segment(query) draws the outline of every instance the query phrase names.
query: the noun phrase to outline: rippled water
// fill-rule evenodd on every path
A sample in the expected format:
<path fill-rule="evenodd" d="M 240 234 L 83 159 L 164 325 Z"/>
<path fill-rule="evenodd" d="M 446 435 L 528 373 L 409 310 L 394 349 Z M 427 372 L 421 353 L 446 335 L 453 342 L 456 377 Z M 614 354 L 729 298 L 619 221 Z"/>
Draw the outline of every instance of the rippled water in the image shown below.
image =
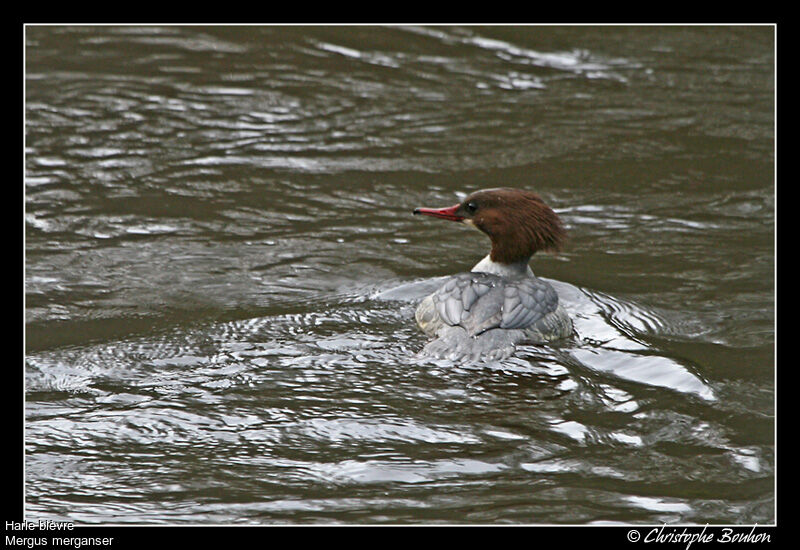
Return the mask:
<path fill-rule="evenodd" d="M 28 26 L 25 33 L 26 520 L 69 520 L 81 523 L 734 523 L 774 523 L 774 298 L 774 47 L 772 27 L 296 27 Z M 464 365 L 413 357 L 426 341 L 412 320 L 415 306 L 445 275 L 470 269 L 487 251 L 488 240 L 458 225 L 410 215 L 414 206 L 450 206 L 465 192 L 501 184 L 534 189 L 558 211 L 571 234 L 565 251 L 533 258 L 533 271 L 552 282 L 576 324 L 575 338 L 550 346 L 528 346 L 499 363 Z"/>

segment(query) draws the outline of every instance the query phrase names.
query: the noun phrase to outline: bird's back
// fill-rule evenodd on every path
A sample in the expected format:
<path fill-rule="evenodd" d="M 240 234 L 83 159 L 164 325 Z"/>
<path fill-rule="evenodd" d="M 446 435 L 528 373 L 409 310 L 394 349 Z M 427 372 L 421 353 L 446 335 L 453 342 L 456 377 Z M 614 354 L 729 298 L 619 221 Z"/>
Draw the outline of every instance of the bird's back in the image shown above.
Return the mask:
<path fill-rule="evenodd" d="M 415 316 L 418 324 L 425 333 L 437 337 L 423 348 L 421 355 L 459 360 L 473 360 L 500 359 L 511 355 L 518 343 L 543 343 L 568 336 L 572 331 L 572 322 L 559 304 L 557 292 L 547 282 L 533 276 L 511 279 L 488 273 L 468 272 L 452 276 L 435 292 L 424 299 L 417 309 Z"/>

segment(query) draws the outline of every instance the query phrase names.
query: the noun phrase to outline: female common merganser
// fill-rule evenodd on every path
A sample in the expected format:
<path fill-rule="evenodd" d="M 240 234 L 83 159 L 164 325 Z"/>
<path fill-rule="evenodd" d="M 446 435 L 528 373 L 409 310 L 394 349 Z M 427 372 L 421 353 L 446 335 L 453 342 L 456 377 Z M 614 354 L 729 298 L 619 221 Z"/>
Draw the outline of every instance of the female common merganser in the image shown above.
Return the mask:
<path fill-rule="evenodd" d="M 467 224 L 487 234 L 491 240 L 491 252 L 468 272 L 452 276 L 435 292 L 424 299 L 416 310 L 415 317 L 419 326 L 427 335 L 437 337 L 423 348 L 421 355 L 458 360 L 497 360 L 510 356 L 518 343 L 540 344 L 572 335 L 572 323 L 552 286 L 534 275 L 528 263 L 536 251 L 557 251 L 567 235 L 558 216 L 537 194 L 523 190 L 508 188 L 479 190 L 468 196 L 462 203 L 442 209 L 416 208 L 413 212 Z"/>

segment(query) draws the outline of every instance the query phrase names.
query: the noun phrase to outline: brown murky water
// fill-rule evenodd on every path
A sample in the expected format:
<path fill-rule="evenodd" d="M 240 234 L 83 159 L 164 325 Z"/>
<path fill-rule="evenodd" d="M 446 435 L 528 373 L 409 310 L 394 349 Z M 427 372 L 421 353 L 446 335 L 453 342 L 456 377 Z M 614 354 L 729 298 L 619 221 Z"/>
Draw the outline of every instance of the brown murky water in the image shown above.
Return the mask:
<path fill-rule="evenodd" d="M 96 523 L 550 523 L 770 523 L 775 521 L 774 406 L 775 331 L 774 36 L 773 27 L 85 27 L 26 27 L 25 136 L 26 518 Z M 429 364 L 412 357 L 426 341 L 413 322 L 413 309 L 439 277 L 468 269 L 486 253 L 488 240 L 464 227 L 410 215 L 415 206 L 453 204 L 460 193 L 502 184 L 537 190 L 559 212 L 571 235 L 566 250 L 556 256 L 536 255 L 531 267 L 555 285 L 576 324 L 576 338 L 551 346 L 521 348 L 514 358 L 488 365 Z"/>

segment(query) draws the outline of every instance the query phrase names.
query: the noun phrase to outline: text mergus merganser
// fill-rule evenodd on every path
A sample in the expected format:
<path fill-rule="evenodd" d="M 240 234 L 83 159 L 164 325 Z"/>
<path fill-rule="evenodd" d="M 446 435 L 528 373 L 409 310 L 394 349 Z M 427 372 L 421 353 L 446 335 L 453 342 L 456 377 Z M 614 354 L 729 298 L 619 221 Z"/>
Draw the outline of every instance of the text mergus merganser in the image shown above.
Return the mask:
<path fill-rule="evenodd" d="M 567 337 L 573 333 L 572 323 L 552 286 L 534 275 L 528 264 L 536 251 L 557 251 L 567 235 L 558 216 L 537 194 L 523 190 L 508 188 L 478 190 L 459 204 L 441 209 L 417 208 L 412 212 L 467 224 L 487 234 L 491 240 L 491 252 L 467 273 L 460 273 L 449 278 L 437 291 L 423 299 L 415 314 L 416 322 L 426 334 L 436 337 L 423 348 L 422 355 L 455 360 L 496 360 L 510 356 L 518 343 L 539 344 Z"/>

